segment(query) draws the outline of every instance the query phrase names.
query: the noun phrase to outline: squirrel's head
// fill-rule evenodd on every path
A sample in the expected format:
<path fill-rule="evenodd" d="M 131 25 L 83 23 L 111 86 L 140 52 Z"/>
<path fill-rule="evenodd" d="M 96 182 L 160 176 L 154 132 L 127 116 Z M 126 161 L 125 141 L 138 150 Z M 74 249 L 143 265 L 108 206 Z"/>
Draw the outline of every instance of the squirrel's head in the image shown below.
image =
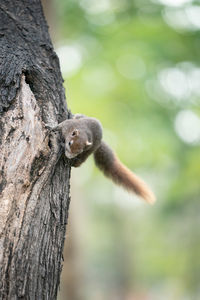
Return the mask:
<path fill-rule="evenodd" d="M 91 139 L 87 136 L 86 132 L 83 131 L 79 129 L 73 128 L 72 129 L 66 138 L 65 136 L 65 154 L 67 158 L 71 159 L 75 157 L 85 151 L 90 149 L 92 147 L 92 143 Z"/>

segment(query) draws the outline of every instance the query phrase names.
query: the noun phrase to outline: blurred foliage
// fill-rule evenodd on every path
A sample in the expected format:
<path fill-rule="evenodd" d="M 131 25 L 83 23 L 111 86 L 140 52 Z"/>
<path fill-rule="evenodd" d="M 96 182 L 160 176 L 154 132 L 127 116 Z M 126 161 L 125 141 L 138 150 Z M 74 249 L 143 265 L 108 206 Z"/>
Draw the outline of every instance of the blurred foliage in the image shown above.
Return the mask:
<path fill-rule="evenodd" d="M 81 299 L 118 299 L 122 300 L 145 299 L 200 299 L 200 234 L 199 230 L 200 190 L 199 184 L 200 170 L 198 163 L 200 139 L 200 23 L 200 12 L 199 1 L 182 0 L 164 0 L 160 1 L 136 0 L 55 0 L 55 10 L 58 16 L 58 28 L 56 38 L 56 45 L 64 75 L 69 108 L 74 112 L 82 113 L 100 119 L 104 127 L 104 138 L 118 154 L 121 160 L 150 184 L 155 191 L 158 199 L 154 207 L 150 207 L 141 201 L 122 191 L 104 178 L 95 168 L 91 159 L 83 167 L 73 172 L 75 188 L 79 190 L 78 197 L 72 201 L 83 201 L 86 218 L 83 247 L 84 248 L 85 270 L 84 280 L 85 292 Z"/>

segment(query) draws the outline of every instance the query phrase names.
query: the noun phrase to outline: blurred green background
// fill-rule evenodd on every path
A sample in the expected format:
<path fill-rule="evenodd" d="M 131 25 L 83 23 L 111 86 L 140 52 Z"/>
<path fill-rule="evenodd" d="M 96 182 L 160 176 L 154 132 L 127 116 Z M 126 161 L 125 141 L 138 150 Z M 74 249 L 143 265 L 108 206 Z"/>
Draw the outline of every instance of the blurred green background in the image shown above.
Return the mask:
<path fill-rule="evenodd" d="M 59 300 L 195 300 L 200 299 L 200 189 L 199 185 L 200 171 L 199 165 L 200 121 L 200 1 L 176 0 L 53 0 L 49 23 L 57 54 L 59 55 L 68 104 L 73 113 L 81 113 L 101 119 L 104 129 L 104 138 L 127 166 L 146 181 L 156 193 L 157 201 L 154 206 L 150 206 L 117 187 L 103 176 L 101 172 L 95 168 L 92 157 L 80 168 L 72 170 L 72 197 L 65 253 L 65 260 Z"/>

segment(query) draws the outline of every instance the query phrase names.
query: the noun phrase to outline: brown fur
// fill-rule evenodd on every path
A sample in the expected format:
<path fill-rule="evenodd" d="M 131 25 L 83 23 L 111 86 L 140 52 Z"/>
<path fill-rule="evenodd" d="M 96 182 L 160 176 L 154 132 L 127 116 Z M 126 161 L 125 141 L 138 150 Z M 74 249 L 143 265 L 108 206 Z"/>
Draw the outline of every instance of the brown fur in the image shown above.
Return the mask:
<path fill-rule="evenodd" d="M 55 130 L 61 131 L 62 137 L 65 142 L 65 154 L 70 160 L 73 167 L 78 167 L 87 159 L 89 155 L 93 153 L 96 165 L 103 171 L 105 175 L 113 180 L 117 184 L 122 186 L 126 189 L 130 191 L 135 193 L 143 198 L 149 203 L 154 203 L 155 197 L 151 190 L 147 186 L 140 178 L 130 171 L 127 167 L 122 164 L 107 144 L 102 141 L 102 128 L 100 123 L 98 120 L 80 115 L 75 115 L 73 119 L 66 120 L 58 125 Z"/>
<path fill-rule="evenodd" d="M 153 204 L 155 201 L 155 196 L 142 179 L 141 179 L 132 172 L 124 165 L 122 164 L 113 152 L 109 147 L 109 146 L 102 142 L 99 148 L 95 151 L 94 156 L 96 165 L 103 171 L 106 176 L 110 178 L 117 184 L 122 186 L 126 189 L 137 194 L 139 196 L 146 200 L 149 203 Z"/>

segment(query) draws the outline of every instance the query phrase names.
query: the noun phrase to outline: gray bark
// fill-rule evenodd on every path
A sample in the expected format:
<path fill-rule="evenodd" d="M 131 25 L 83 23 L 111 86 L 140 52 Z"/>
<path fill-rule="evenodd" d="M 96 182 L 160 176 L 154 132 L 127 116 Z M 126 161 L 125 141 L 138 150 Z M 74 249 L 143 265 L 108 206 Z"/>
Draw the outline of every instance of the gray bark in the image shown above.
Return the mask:
<path fill-rule="evenodd" d="M 18 0 L 14 2 L 10 0 L 1 0 L 0 5 L 0 299 L 56 299 L 62 265 L 62 255 L 69 205 L 69 186 L 70 170 L 69 163 L 64 157 L 56 135 L 50 136 L 45 127 L 45 123 L 54 126 L 68 117 L 67 110 L 58 59 L 53 49 L 49 36 L 40 1 L 36 0 Z"/>

